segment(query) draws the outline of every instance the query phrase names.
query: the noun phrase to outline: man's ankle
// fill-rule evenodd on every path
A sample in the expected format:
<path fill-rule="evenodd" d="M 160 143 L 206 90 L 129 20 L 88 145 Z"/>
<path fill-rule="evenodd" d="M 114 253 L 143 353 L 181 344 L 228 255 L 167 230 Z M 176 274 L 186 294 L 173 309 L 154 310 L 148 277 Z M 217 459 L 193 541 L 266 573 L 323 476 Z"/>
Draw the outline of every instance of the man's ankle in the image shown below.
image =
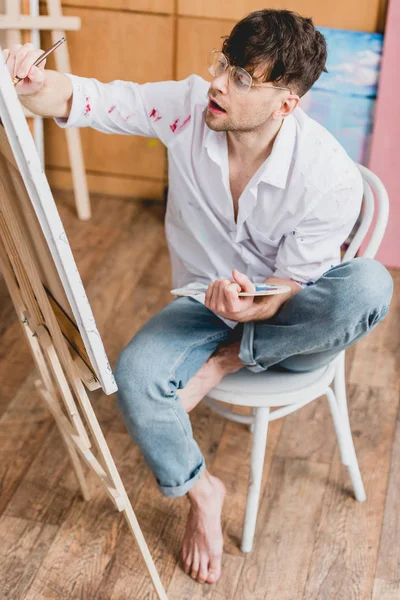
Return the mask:
<path fill-rule="evenodd" d="M 206 506 L 212 496 L 214 491 L 214 487 L 211 481 L 211 475 L 206 470 L 195 484 L 189 491 L 187 495 L 190 502 L 193 505 L 200 508 Z"/>
<path fill-rule="evenodd" d="M 220 345 L 210 360 L 214 359 L 216 364 L 221 371 L 223 375 L 234 372 L 240 369 L 244 366 L 243 362 L 239 359 L 240 346 L 240 342 L 235 342 L 229 345 L 223 344 Z"/>

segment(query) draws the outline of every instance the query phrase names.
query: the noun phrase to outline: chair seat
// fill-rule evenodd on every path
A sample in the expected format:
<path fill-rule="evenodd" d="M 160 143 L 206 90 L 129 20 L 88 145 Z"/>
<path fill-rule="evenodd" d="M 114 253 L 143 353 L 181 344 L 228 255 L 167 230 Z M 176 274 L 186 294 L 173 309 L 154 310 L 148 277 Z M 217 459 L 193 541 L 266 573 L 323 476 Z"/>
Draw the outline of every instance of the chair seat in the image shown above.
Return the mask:
<path fill-rule="evenodd" d="M 324 393 L 334 378 L 336 367 L 336 359 L 329 364 L 309 372 L 273 371 L 269 370 L 259 373 L 254 373 L 245 368 L 227 376 L 214 388 L 206 395 L 210 398 L 220 401 L 243 406 L 280 406 L 299 402 L 309 399 L 316 398 Z"/>

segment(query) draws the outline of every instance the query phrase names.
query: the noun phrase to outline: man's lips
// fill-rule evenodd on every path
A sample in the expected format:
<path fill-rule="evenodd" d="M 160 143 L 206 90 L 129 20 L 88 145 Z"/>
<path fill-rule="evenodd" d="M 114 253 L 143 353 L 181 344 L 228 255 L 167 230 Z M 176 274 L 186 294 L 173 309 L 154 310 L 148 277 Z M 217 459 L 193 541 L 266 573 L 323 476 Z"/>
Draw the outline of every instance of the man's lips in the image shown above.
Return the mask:
<path fill-rule="evenodd" d="M 217 103 L 214 99 L 210 98 L 209 99 L 209 108 L 214 112 L 226 112 L 226 110 Z"/>

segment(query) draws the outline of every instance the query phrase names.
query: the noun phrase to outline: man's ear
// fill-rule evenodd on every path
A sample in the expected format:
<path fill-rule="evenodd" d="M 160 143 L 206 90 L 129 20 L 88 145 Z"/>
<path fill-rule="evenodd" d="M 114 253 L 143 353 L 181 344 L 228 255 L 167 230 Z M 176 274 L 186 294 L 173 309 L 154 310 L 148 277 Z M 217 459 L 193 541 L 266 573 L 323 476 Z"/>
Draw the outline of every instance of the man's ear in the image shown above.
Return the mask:
<path fill-rule="evenodd" d="M 273 114 L 275 119 L 281 119 L 286 117 L 290 115 L 294 111 L 298 104 L 300 99 L 298 95 L 291 94 L 283 101 L 282 101 L 280 106 Z"/>

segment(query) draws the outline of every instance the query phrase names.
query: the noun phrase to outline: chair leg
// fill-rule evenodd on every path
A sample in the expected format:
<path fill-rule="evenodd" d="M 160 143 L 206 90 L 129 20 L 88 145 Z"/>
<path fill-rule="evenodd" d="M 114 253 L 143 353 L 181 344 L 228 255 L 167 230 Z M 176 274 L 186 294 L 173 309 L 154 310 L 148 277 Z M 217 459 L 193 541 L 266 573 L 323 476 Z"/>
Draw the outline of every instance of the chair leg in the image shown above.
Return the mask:
<path fill-rule="evenodd" d="M 341 415 L 339 410 L 338 403 L 337 399 L 332 389 L 328 388 L 326 394 L 328 401 L 334 425 L 338 443 L 341 459 L 342 464 L 345 466 L 350 466 L 351 458 L 348 446 L 346 437 L 341 419 Z"/>
<path fill-rule="evenodd" d="M 247 501 L 244 524 L 241 548 L 242 552 L 249 553 L 252 549 L 257 517 L 262 478 L 265 453 L 269 418 L 269 407 L 260 407 L 255 409 L 255 419 L 252 446 L 251 463 L 250 480 Z"/>
<path fill-rule="evenodd" d="M 249 431 L 252 433 L 254 433 L 254 422 L 252 422 L 249 426 Z M 256 408 L 252 408 L 252 414 L 253 418 L 255 418 L 256 412 Z"/>
<path fill-rule="evenodd" d="M 366 500 L 366 495 L 359 467 L 352 436 L 348 412 L 345 382 L 344 361 L 344 354 L 338 366 L 333 385 L 335 389 L 328 388 L 326 395 L 327 395 L 336 432 L 341 456 L 342 463 L 347 466 L 352 483 L 356 499 L 361 502 Z"/>

